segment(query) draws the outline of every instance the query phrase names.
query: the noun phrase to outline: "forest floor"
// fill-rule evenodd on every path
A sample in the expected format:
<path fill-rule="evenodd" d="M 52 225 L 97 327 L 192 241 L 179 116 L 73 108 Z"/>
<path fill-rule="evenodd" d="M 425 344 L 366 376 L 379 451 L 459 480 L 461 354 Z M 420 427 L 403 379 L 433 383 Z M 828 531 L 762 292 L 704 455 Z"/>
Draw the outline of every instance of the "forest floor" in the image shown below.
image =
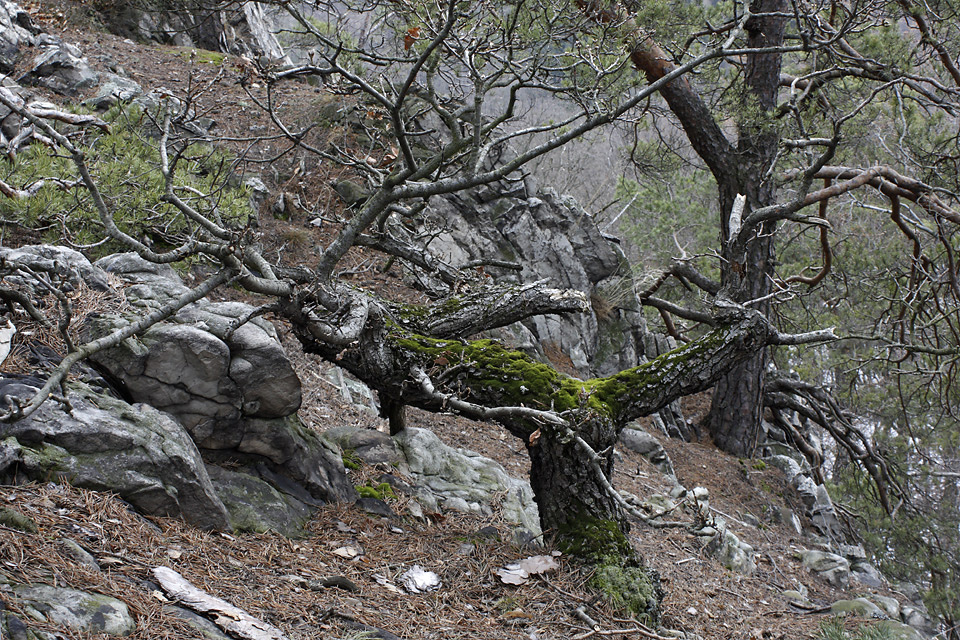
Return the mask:
<path fill-rule="evenodd" d="M 499 518 L 449 513 L 426 520 L 373 518 L 351 505 L 331 505 L 320 509 L 309 525 L 309 536 L 295 541 L 275 535 L 202 532 L 175 519 L 143 518 L 116 497 L 51 483 L 0 487 L 0 501 L 30 517 L 40 526 L 37 535 L 0 527 L 0 570 L 13 580 L 73 587 L 115 596 L 128 603 L 139 624 L 133 639 L 192 638 L 197 634 L 169 612 L 159 592 L 149 586 L 151 567 L 170 565 L 197 586 L 281 628 L 291 638 L 343 638 L 358 624 L 381 628 L 409 640 L 623 637 L 654 637 L 595 598 L 583 587 L 589 574 L 562 556 L 559 569 L 519 587 L 502 584 L 493 572 L 504 565 L 551 548 L 512 545 L 509 526 Z M 722 454 L 708 442 L 684 443 L 661 438 L 683 486 L 708 488 L 711 506 L 757 553 L 757 570 L 751 577 L 733 573 L 705 553 L 701 541 L 682 529 L 655 530 L 636 523 L 632 539 L 649 565 L 660 573 L 665 591 L 663 627 L 694 633 L 706 639 L 798 639 L 815 637 L 824 616 L 792 608 L 782 592 L 805 584 L 813 603 L 827 605 L 844 596 L 802 568 L 794 552 L 810 543 L 766 517 L 771 507 L 795 500 L 779 471 Z M 81 4 L 38 2 L 27 6 L 44 29 L 78 45 L 96 69 L 120 66 L 146 90 L 163 86 L 178 92 L 217 81 L 197 102 L 217 123 L 216 132 L 237 137 L 261 135 L 270 121 L 254 104 L 259 84 L 241 60 L 174 47 L 138 44 L 98 31 Z M 250 168 L 277 190 L 295 194 L 300 204 L 285 221 L 273 218 L 266 203 L 259 222 L 269 250 L 289 264 L 310 264 L 317 248 L 334 232 L 342 206 L 330 186 L 341 170 L 325 165 L 311 166 L 292 153 L 269 166 Z M 321 373 L 331 366 L 299 351 L 295 339 L 284 338 L 304 384 L 303 422 L 320 431 L 345 424 L 386 430 L 385 422 L 347 402 Z M 499 461 L 514 477 L 524 477 L 530 467 L 523 444 L 495 425 L 413 411 L 409 425 L 433 430 L 448 444 L 476 451 Z M 617 463 L 614 485 L 642 497 L 670 491 L 667 481 L 641 457 L 625 450 Z M 394 272 L 381 273 L 382 259 L 356 251 L 347 267 L 354 282 L 390 295 L 416 298 Z M 319 88 L 297 83 L 272 96 L 291 118 L 302 122 L 332 98 Z M 409 594 L 397 589 L 399 575 L 415 564 L 440 575 L 443 587 L 431 593 Z M 59 542 L 71 538 L 93 553 L 103 569 L 95 572 L 69 559 Z M 302 579 L 344 575 L 357 586 L 357 591 L 308 589 Z M 386 469 L 366 467 L 350 473 L 358 486 Z M 594 631 L 573 613 L 582 606 L 601 627 Z M 695 419 L 705 403 L 701 396 L 688 402 L 687 414 Z M 5 240 L 36 241 L 34 234 L 22 229 Z M 348 560 L 335 552 L 348 545 L 361 552 Z M 347 136 L 346 131 L 333 127 L 310 135 Z M 757 528 L 742 523 L 749 513 L 765 524 Z M 38 629 L 64 633 L 61 628 L 30 621 Z M 390 503 L 397 513 L 405 513 L 403 497 Z"/>

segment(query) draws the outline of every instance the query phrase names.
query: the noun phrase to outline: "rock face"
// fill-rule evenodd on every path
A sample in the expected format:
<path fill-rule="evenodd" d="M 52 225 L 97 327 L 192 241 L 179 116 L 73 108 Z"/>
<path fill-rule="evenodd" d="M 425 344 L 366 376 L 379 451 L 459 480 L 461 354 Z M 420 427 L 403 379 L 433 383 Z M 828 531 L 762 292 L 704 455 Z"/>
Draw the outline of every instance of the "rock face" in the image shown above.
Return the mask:
<path fill-rule="evenodd" d="M 255 58 L 266 55 L 270 60 L 281 61 L 285 59 L 285 54 L 275 35 L 278 30 L 263 4 L 252 2 L 246 2 L 213 9 L 201 2 L 190 1 L 174 3 L 150 0 L 136 3 L 115 3 L 105 16 L 112 30 L 123 36 L 181 46 L 196 47 Z"/>
<path fill-rule="evenodd" d="M 618 245 L 601 235 L 591 216 L 573 200 L 549 192 L 532 198 L 503 197 L 483 202 L 484 194 L 451 195 L 431 201 L 430 209 L 438 228 L 446 229 L 429 245 L 431 250 L 454 265 L 494 258 L 521 264 L 520 272 L 488 266 L 487 271 L 499 280 L 525 282 L 547 279 L 554 286 L 579 290 L 591 295 L 595 312 L 560 317 L 546 316 L 530 319 L 522 324 L 546 350 L 565 354 L 580 375 L 607 374 L 636 365 L 642 353 L 642 345 L 637 334 L 643 322 L 637 313 L 629 266 Z"/>
<path fill-rule="evenodd" d="M 438 499 L 441 505 L 456 510 L 472 511 L 489 513 L 495 497 L 499 497 L 504 519 L 519 524 L 531 534 L 536 535 L 540 533 L 539 513 L 528 482 L 510 477 L 499 463 L 476 453 L 451 447 L 445 444 L 432 432 L 415 428 L 408 428 L 393 438 L 403 454 L 410 471 L 417 481 Z"/>
<path fill-rule="evenodd" d="M 224 529 L 229 525 L 227 514 L 203 468 L 199 452 L 185 431 L 168 416 L 147 405 L 131 405 L 78 384 L 68 396 L 72 408 L 68 413 L 61 404 L 49 401 L 30 417 L 13 423 L 0 423 L 0 433 L 5 445 L 15 452 L 14 465 L 8 464 L 5 471 L 17 470 L 39 480 L 60 477 L 76 486 L 115 492 L 147 515 L 180 516 L 200 528 Z M 0 379 L 4 394 L 28 398 L 39 386 Z"/>

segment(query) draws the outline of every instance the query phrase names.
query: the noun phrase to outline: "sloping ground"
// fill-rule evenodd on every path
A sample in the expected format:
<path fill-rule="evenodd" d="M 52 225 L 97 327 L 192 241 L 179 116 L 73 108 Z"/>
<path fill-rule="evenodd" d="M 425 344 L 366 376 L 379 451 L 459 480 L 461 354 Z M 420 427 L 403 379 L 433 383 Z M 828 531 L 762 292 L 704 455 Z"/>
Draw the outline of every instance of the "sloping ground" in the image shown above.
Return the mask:
<path fill-rule="evenodd" d="M 176 569 L 197 586 L 281 628 L 291 638 L 344 638 L 356 622 L 382 628 L 407 639 L 460 638 L 561 638 L 618 637 L 609 630 L 633 629 L 620 637 L 652 637 L 632 621 L 624 620 L 582 588 L 588 576 L 561 558 L 561 569 L 520 587 L 502 585 L 493 572 L 505 564 L 543 550 L 514 547 L 508 527 L 500 520 L 450 513 L 421 522 L 408 519 L 382 520 L 345 505 L 326 506 L 311 522 L 309 537 L 293 541 L 274 535 L 231 535 L 198 531 L 176 520 L 142 518 L 111 496 L 50 484 L 0 488 L 0 503 L 30 518 L 40 527 L 36 534 L 0 526 L 0 574 L 16 582 L 56 584 L 111 595 L 126 601 L 137 619 L 136 639 L 199 637 L 197 633 L 170 613 L 152 584 L 150 568 L 163 565 Z M 801 568 L 792 552 L 802 544 L 790 531 L 765 519 L 764 506 L 791 500 L 779 472 L 727 457 L 708 445 L 665 442 L 682 485 L 707 487 L 712 505 L 739 536 L 757 549 L 758 572 L 749 577 L 733 573 L 708 556 L 696 538 L 679 529 L 655 530 L 638 526 L 633 533 L 643 556 L 661 573 L 666 591 L 664 627 L 692 632 L 709 639 L 810 638 L 824 617 L 791 608 L 781 592 L 806 585 L 812 602 L 827 605 L 842 596 Z M 140 45 L 104 34 L 71 29 L 63 37 L 79 44 L 94 66 L 120 64 L 146 89 L 164 85 L 177 89 L 196 78 L 213 78 L 221 69 L 181 49 Z M 414 412 L 409 424 L 434 429 L 447 443 L 478 451 L 501 462 L 511 474 L 523 478 L 530 464 L 520 443 L 494 426 Z M 319 430 L 344 424 L 384 427 L 382 422 L 345 401 L 320 374 L 322 365 L 306 355 L 294 355 L 305 386 L 304 421 Z M 237 105 L 248 99 L 233 80 L 240 72 L 228 56 L 224 66 L 225 83 L 214 93 L 220 100 L 207 106 L 221 128 L 232 133 L 259 132 L 266 120 L 253 109 L 221 110 L 223 103 Z M 309 228 L 303 215 L 286 224 L 265 216 L 261 224 L 290 263 L 309 263 L 312 249 L 330 230 Z M 643 498 L 670 488 L 656 470 L 636 454 L 624 452 L 615 479 L 617 486 Z M 439 591 L 415 595 L 398 592 L 400 575 L 415 564 L 439 574 L 444 584 Z M 272 182 L 302 194 L 332 178 L 330 174 L 298 174 L 286 165 Z M 91 551 L 102 570 L 87 569 L 63 550 L 67 538 Z M 357 255 L 357 284 L 392 287 L 392 280 L 378 275 Z M 343 575 L 357 587 L 355 592 L 332 587 L 311 590 L 307 580 Z M 44 4 L 43 25 L 53 33 L 64 27 L 61 16 Z M 582 605 L 601 626 L 597 634 L 572 612 Z M 292 88 L 291 96 L 318 101 L 315 89 L 302 85 Z M 385 470 L 366 468 L 354 473 L 357 485 Z M 31 627 L 71 636 L 71 631 L 31 620 Z M 29 614 L 13 600 L 2 596 L 7 607 L 25 620 Z M 303 199 L 309 204 L 331 197 L 328 189 Z M 362 553 L 345 559 L 336 552 L 348 546 Z M 759 528 L 743 524 L 750 513 L 763 523 Z M 391 503 L 397 513 L 404 513 L 403 499 Z"/>

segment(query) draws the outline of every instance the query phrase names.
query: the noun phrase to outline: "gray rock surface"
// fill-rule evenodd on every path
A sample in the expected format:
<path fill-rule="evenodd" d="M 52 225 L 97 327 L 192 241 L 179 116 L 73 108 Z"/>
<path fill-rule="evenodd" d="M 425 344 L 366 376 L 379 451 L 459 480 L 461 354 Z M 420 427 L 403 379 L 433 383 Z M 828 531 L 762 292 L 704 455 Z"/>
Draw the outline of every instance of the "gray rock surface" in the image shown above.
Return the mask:
<path fill-rule="evenodd" d="M 47 38 L 43 40 L 38 39 L 39 51 L 30 64 L 28 70 L 17 79 L 21 84 L 44 87 L 64 95 L 73 96 L 97 84 L 99 76 L 89 65 L 78 48 L 55 38 Z"/>
<path fill-rule="evenodd" d="M 13 585 L 12 592 L 25 608 L 38 613 L 51 622 L 63 625 L 83 634 L 92 634 L 97 633 L 118 636 L 128 636 L 136 630 L 136 624 L 125 603 L 106 595 L 90 593 L 74 589 L 56 587 L 45 585 Z"/>
<path fill-rule="evenodd" d="M 17 4 L 8 0 L 0 0 L 0 73 L 11 73 L 15 68 L 22 54 L 22 48 L 31 45 L 35 42 L 35 37 L 41 30 L 33 23 L 29 13 Z"/>
<path fill-rule="evenodd" d="M 830 609 L 831 613 L 835 615 L 848 616 L 856 616 L 874 619 L 882 619 L 887 617 L 886 613 L 874 603 L 867 599 L 863 598 L 857 598 L 850 600 L 840 600 L 833 603 Z"/>
<path fill-rule="evenodd" d="M 363 428 L 351 426 L 341 426 L 324 431 L 322 437 L 334 443 L 344 451 L 350 451 L 366 463 L 371 464 L 398 464 L 406 460 L 395 440 L 388 435 L 375 429 Z"/>
<path fill-rule="evenodd" d="M 300 384 L 271 324 L 257 318 L 230 331 L 253 307 L 239 303 L 211 303 L 202 301 L 184 308 L 171 321 L 155 325 L 138 340 L 131 339 L 116 348 L 95 354 L 93 360 L 124 384 L 133 398 L 169 412 L 185 425 L 201 447 L 217 449 L 235 446 L 234 424 L 242 417 L 279 418 L 296 412 L 301 402 Z M 97 266 L 133 284 L 124 291 L 127 301 L 136 308 L 155 309 L 182 295 L 187 289 L 177 274 L 168 267 L 148 263 L 134 254 L 120 254 L 98 261 Z M 127 321 L 117 314 L 92 317 L 84 335 L 102 336 Z"/>
<path fill-rule="evenodd" d="M 620 434 L 620 444 L 626 448 L 640 454 L 662 473 L 675 482 L 676 478 L 672 463 L 667 453 L 656 437 L 645 431 L 638 422 L 630 422 Z"/>
<path fill-rule="evenodd" d="M 704 549 L 719 561 L 727 568 L 735 572 L 750 575 L 756 570 L 755 552 L 752 546 L 742 541 L 734 534 L 724 527 L 712 535 Z"/>
<path fill-rule="evenodd" d="M 814 550 L 801 550 L 799 554 L 802 564 L 811 571 L 818 574 L 829 583 L 835 587 L 844 588 L 848 586 L 850 574 L 850 562 L 842 556 L 824 551 Z"/>
<path fill-rule="evenodd" d="M 141 86 L 136 82 L 128 78 L 116 74 L 108 73 L 102 75 L 95 95 L 84 102 L 86 106 L 99 110 L 106 110 L 121 102 L 128 102 L 143 94 Z"/>
<path fill-rule="evenodd" d="M 106 15 L 112 30 L 127 37 L 187 47 L 194 47 L 246 56 L 255 59 L 262 56 L 278 62 L 285 62 L 286 56 L 275 35 L 279 30 L 267 9 L 267 5 L 254 2 L 222 5 L 222 8 L 207 9 L 198 4 L 191 10 L 181 5 L 173 5 L 157 0 L 149 0 L 135 4 L 124 3 L 121 8 Z"/>
<path fill-rule="evenodd" d="M 231 527 L 236 530 L 260 533 L 268 531 L 275 531 L 290 538 L 303 537 L 306 533 L 304 527 L 312 514 L 312 509 L 304 503 L 289 495 L 282 493 L 266 482 L 249 474 L 225 469 L 214 465 L 208 465 L 207 470 L 213 487 L 229 513 Z"/>
<path fill-rule="evenodd" d="M 29 417 L 14 423 L 0 424 L 0 439 L 16 451 L 20 472 L 39 481 L 59 477 L 77 486 L 115 492 L 143 512 L 150 515 L 179 516 L 202 528 L 224 529 L 230 525 L 227 514 L 205 472 L 198 450 L 183 428 L 163 413 L 143 404 L 131 405 L 78 384 L 73 386 L 68 396 L 71 406 L 69 414 L 59 403 L 48 401 Z"/>
<path fill-rule="evenodd" d="M 499 279 L 526 282 L 548 279 L 553 286 L 576 289 L 592 295 L 599 312 L 562 316 L 542 316 L 523 322 L 545 348 L 566 354 L 580 375 L 605 374 L 638 364 L 642 348 L 638 341 L 634 325 L 643 322 L 636 314 L 635 300 L 622 300 L 624 284 L 631 280 L 629 266 L 618 246 L 601 235 L 591 216 L 571 199 L 547 193 L 535 198 L 503 197 L 483 202 L 469 194 L 448 196 L 431 201 L 430 208 L 438 227 L 446 228 L 429 246 L 432 251 L 455 265 L 475 260 L 494 258 L 518 262 L 523 266 L 520 272 L 491 268 L 487 271 Z M 627 307 L 630 311 L 620 311 L 617 306 Z"/>
<path fill-rule="evenodd" d="M 0 247 L 0 259 L 27 267 L 36 273 L 47 273 L 67 292 L 78 291 L 83 285 L 96 291 L 105 292 L 109 290 L 107 279 L 103 272 L 93 267 L 85 257 L 75 250 L 64 247 L 45 245 L 33 245 L 12 249 Z M 29 291 L 35 290 L 37 286 L 35 279 L 23 274 L 16 274 L 3 277 L 8 286 L 22 287 Z"/>
<path fill-rule="evenodd" d="M 498 500 L 505 519 L 518 524 L 536 536 L 541 532 L 538 511 L 529 483 L 509 476 L 500 464 L 477 453 L 451 447 L 445 444 L 432 432 L 415 428 L 408 428 L 393 438 L 403 453 L 411 474 L 415 477 L 418 483 L 442 500 L 462 501 L 459 508 L 473 510 L 469 503 L 477 503 L 483 512 L 491 513 L 490 505 Z"/>

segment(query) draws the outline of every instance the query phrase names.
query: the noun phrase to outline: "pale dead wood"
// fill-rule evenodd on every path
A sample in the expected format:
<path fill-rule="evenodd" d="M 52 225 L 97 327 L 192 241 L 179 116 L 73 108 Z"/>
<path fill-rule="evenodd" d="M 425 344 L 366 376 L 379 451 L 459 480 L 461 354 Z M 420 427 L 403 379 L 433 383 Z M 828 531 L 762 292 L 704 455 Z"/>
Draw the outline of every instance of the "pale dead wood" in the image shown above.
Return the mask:
<path fill-rule="evenodd" d="M 215 624 L 225 631 L 237 637 L 253 640 L 286 640 L 286 636 L 277 628 L 250 615 L 222 599 L 211 595 L 197 588 L 175 571 L 166 567 L 155 567 L 152 572 L 166 593 L 181 604 L 199 613 L 210 616 Z"/>

